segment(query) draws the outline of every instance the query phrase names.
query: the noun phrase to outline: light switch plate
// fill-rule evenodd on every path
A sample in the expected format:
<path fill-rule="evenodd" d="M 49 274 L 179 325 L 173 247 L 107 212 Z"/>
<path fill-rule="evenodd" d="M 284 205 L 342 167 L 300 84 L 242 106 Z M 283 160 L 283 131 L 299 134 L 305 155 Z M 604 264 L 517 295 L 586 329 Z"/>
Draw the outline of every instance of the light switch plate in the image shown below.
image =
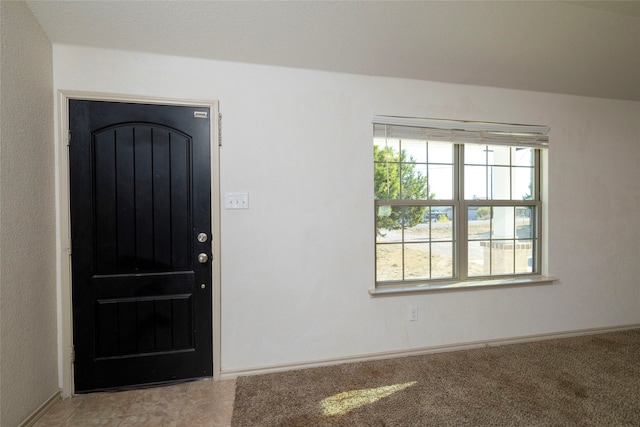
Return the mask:
<path fill-rule="evenodd" d="M 224 205 L 225 209 L 249 209 L 249 198 L 248 193 L 238 192 L 231 192 L 229 193 L 225 193 Z"/>

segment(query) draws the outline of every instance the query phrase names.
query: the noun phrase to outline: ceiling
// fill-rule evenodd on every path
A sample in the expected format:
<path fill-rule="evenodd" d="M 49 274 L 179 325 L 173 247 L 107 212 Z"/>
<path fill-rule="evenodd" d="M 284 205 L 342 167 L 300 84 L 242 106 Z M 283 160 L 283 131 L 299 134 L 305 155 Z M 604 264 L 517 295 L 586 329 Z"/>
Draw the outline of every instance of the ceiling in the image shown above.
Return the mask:
<path fill-rule="evenodd" d="M 31 1 L 27 3 L 52 43 L 100 47 L 310 69 L 550 92 L 640 101 L 640 1 L 283 1 Z"/>

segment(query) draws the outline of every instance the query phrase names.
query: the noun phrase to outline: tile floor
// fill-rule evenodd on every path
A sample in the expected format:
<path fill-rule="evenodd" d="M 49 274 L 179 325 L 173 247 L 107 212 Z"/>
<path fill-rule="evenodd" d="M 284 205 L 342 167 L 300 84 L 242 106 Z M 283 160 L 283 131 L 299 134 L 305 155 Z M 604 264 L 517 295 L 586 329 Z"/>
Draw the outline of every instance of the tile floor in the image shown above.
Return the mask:
<path fill-rule="evenodd" d="M 96 426 L 122 427 L 131 426 L 176 427 L 188 426 L 193 427 L 203 426 L 214 427 L 230 426 L 235 394 L 235 380 L 216 381 L 207 379 L 154 388 L 86 394 L 58 401 L 33 427 L 83 426 L 81 427 Z"/>

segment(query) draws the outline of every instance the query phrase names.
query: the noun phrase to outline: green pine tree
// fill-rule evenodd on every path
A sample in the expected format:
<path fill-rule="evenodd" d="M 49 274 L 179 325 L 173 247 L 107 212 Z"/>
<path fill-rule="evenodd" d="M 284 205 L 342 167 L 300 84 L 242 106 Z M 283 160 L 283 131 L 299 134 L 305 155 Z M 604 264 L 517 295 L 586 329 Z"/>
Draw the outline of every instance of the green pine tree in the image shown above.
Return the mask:
<path fill-rule="evenodd" d="M 396 152 L 391 147 L 380 148 L 374 144 L 374 176 L 375 198 L 379 200 L 418 200 L 431 199 L 435 196 L 429 193 L 428 178 L 415 168 L 415 163 L 412 157 L 407 158 L 406 151 Z M 403 226 L 412 227 L 424 221 L 424 215 L 428 208 L 419 206 L 409 207 L 390 206 L 387 210 L 388 215 L 379 215 L 377 224 L 378 232 L 381 228 L 388 229 L 398 229 Z"/>

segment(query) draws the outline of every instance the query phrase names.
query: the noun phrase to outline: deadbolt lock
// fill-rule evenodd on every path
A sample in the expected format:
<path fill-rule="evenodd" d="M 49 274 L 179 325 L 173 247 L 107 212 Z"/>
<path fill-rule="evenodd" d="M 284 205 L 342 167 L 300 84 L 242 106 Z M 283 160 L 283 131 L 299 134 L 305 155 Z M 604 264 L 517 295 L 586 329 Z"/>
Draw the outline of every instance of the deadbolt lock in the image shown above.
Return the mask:
<path fill-rule="evenodd" d="M 197 240 L 201 243 L 203 243 L 207 241 L 208 239 L 208 237 L 206 233 L 199 233 L 197 237 Z"/>

